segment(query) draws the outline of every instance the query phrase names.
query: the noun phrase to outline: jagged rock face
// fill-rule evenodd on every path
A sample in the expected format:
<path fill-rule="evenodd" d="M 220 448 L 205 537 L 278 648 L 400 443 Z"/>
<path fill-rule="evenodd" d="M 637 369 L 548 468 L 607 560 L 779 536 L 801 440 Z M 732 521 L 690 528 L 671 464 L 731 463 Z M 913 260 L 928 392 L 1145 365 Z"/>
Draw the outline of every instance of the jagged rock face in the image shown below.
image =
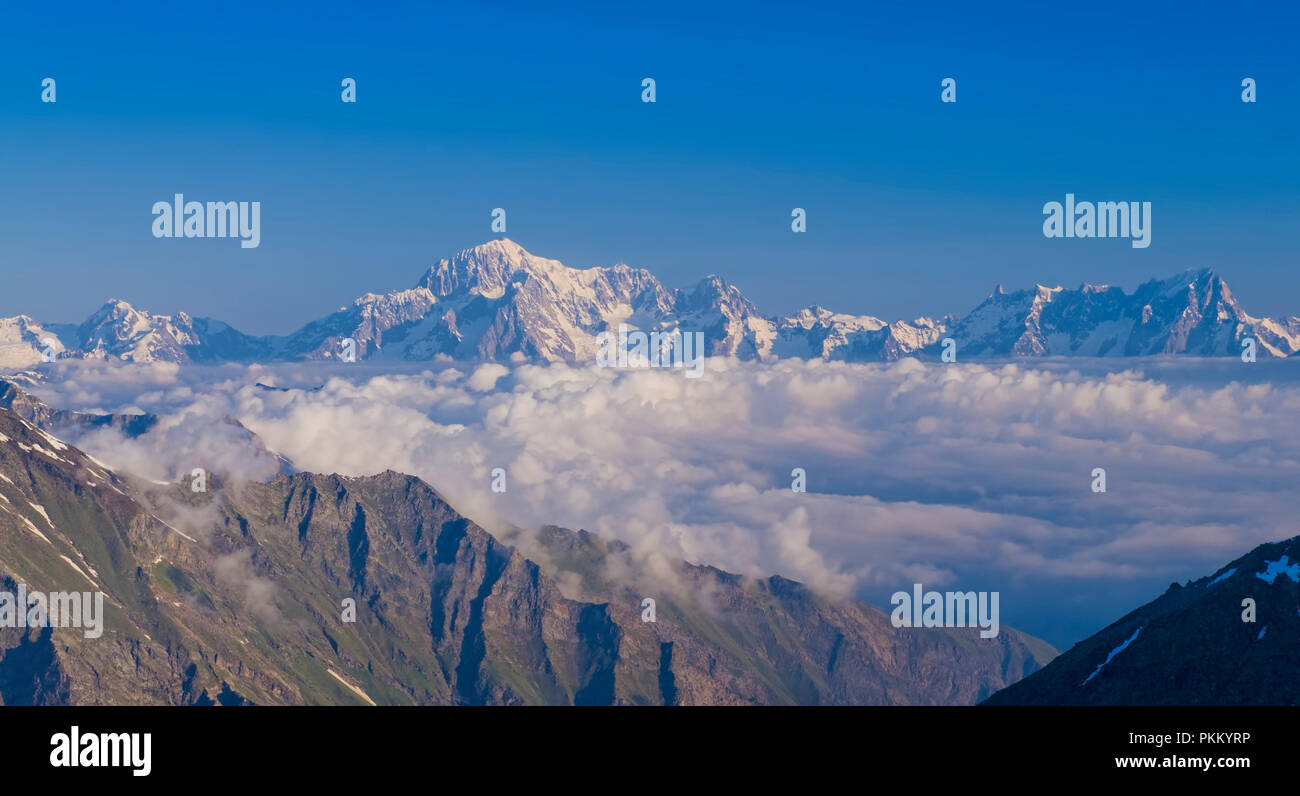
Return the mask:
<path fill-rule="evenodd" d="M 201 345 L 201 339 L 195 331 L 191 319 L 183 312 L 172 316 L 152 315 L 135 309 L 123 301 L 111 300 L 76 329 L 76 348 L 88 358 L 102 359 L 111 358 L 138 361 L 184 362 L 189 360 L 188 349 Z"/>
<path fill-rule="evenodd" d="M 431 342 L 442 341 L 443 352 L 458 358 L 503 359 L 516 352 L 541 361 L 586 361 L 596 356 L 598 334 L 625 321 L 647 329 L 665 328 L 671 323 L 675 298 L 650 272 L 620 264 L 609 268 L 571 269 L 556 261 L 534 256 L 512 241 L 502 239 L 471 249 L 434 265 L 420 282 L 450 308 L 451 317 L 434 327 L 434 341 L 416 346 L 407 358 L 426 358 L 434 348 Z"/>
<path fill-rule="evenodd" d="M 183 311 L 172 316 L 151 314 L 134 308 L 126 302 L 114 299 L 109 301 L 80 325 L 48 324 L 42 327 L 24 316 L 0 320 L 0 367 L 27 367 L 40 363 L 47 343 L 56 356 L 89 359 L 105 359 L 135 362 L 169 362 L 173 363 L 247 361 L 269 358 L 275 348 L 272 338 L 256 338 L 245 335 L 218 321 L 204 318 L 192 318 Z"/>
<path fill-rule="evenodd" d="M 18 583 L 39 591 L 104 591 L 105 634 L 92 640 L 76 629 L 0 629 L 0 698 L 6 703 L 183 702 L 186 698 L 166 649 L 183 645 L 177 628 L 158 623 L 157 600 L 138 561 L 149 559 L 149 551 L 175 551 L 173 533 L 126 495 L 127 482 L 73 448 L 62 443 L 6 409 L 0 409 L 0 577 L 0 590 L 13 593 Z"/>
<path fill-rule="evenodd" d="M 771 325 L 734 287 L 713 276 L 691 291 L 669 291 L 650 272 L 620 264 L 609 268 L 572 269 L 555 260 L 534 256 L 512 241 L 500 239 L 466 251 L 434 264 L 413 289 L 380 296 L 370 294 L 335 314 L 296 333 L 279 353 L 289 357 L 331 358 L 337 343 L 346 336 L 358 341 L 360 356 L 404 360 L 427 360 L 441 353 L 459 359 L 503 360 L 518 354 L 537 361 L 580 362 L 593 360 L 599 347 L 598 334 L 624 323 L 639 329 L 703 331 L 717 354 L 761 354 L 749 322 L 755 318 L 759 335 Z"/>
<path fill-rule="evenodd" d="M 419 479 L 390 472 L 366 478 L 283 473 L 268 483 L 225 484 L 211 475 L 206 493 L 125 479 L 5 408 L 0 411 L 0 590 L 103 591 L 106 617 L 101 638 L 85 638 L 78 629 L 0 629 L 0 700 L 7 704 L 348 704 L 371 701 L 382 704 L 969 704 L 1037 669 L 1055 653 L 1047 644 L 1005 628 L 997 639 L 980 640 L 977 630 L 895 630 L 883 613 L 854 602 L 825 599 L 789 580 L 743 578 L 710 568 L 669 561 L 672 579 L 607 564 L 627 552 L 588 535 L 553 528 L 527 538 L 547 570 L 461 516 Z M 642 622 L 641 601 L 649 591 L 659 601 L 656 622 Z M 355 601 L 355 621 L 345 621 L 346 600 Z"/>
<path fill-rule="evenodd" d="M 579 577 L 585 599 L 603 602 L 624 635 L 615 677 L 621 682 L 645 682 L 660 680 L 659 696 L 668 704 L 971 704 L 993 680 L 1014 681 L 1041 666 L 1056 653 L 1047 643 L 1016 631 L 986 641 L 963 629 L 895 629 L 885 614 L 851 600 L 825 600 L 796 582 L 776 576 L 763 579 L 744 578 L 709 567 L 673 562 L 672 586 L 625 575 L 624 567 L 609 567 L 610 560 L 626 553 L 626 546 L 587 534 L 550 527 L 526 543 L 554 574 Z M 656 600 L 656 622 L 641 622 L 641 602 L 647 595 Z M 645 695 L 630 695 L 629 702 L 642 702 Z"/>
<path fill-rule="evenodd" d="M 1032 356 L 1133 356 L 1154 354 L 1237 355 L 1244 336 L 1257 338 L 1259 356 L 1290 356 L 1300 350 L 1300 316 L 1279 320 L 1250 317 L 1236 302 L 1223 280 L 1208 269 L 1145 283 L 1130 295 L 1115 287 L 1083 285 L 1076 290 L 1042 287 L 1009 294 L 1000 289 L 964 317 L 887 322 L 875 317 L 840 314 L 814 306 L 784 318 L 763 315 L 733 284 L 711 275 L 689 290 L 669 290 L 651 272 L 621 264 L 605 268 L 576 269 L 530 253 L 506 238 L 463 251 L 432 266 L 411 289 L 367 295 L 285 337 L 252 337 L 212 319 L 150 314 L 112 300 L 79 326 L 41 325 L 24 316 L 0 320 L 0 367 L 23 368 L 41 362 L 42 340 L 54 339 L 59 356 L 171 362 L 238 362 L 339 359 L 344 339 L 355 340 L 358 358 L 424 361 L 443 354 L 461 360 L 506 360 L 519 355 L 533 361 L 581 363 L 595 359 L 599 334 L 625 323 L 640 330 L 703 332 L 709 354 L 762 361 L 785 357 L 888 362 L 905 356 L 938 357 L 944 337 L 953 337 L 961 358 Z"/>
<path fill-rule="evenodd" d="M 1144 283 L 1131 295 L 1116 287 L 1084 285 L 1076 290 L 1038 286 L 1035 290 L 1006 293 L 999 290 L 949 330 L 960 351 L 969 356 L 1136 356 L 1158 354 L 1191 354 L 1201 356 L 1235 356 L 1241 352 L 1240 340 L 1249 336 L 1259 340 L 1259 356 L 1288 356 L 1300 349 L 1300 339 L 1287 324 L 1249 316 L 1237 304 L 1225 282 L 1210 270 Z"/>
<path fill-rule="evenodd" d="M 1076 645 L 1040 671 L 990 697 L 984 705 L 1293 705 L 1300 701 L 1300 536 L 1261 546 L 1211 575 L 1185 585 L 1172 584 L 1165 594 Z M 1254 612 L 1248 615 L 1243 601 L 1254 600 Z"/>
<path fill-rule="evenodd" d="M 357 357 L 362 358 L 382 350 L 387 340 L 401 340 L 403 330 L 426 317 L 434 307 L 437 300 L 427 289 L 419 288 L 383 295 L 368 294 L 357 299 L 352 306 L 343 308 L 325 318 L 311 323 L 282 342 L 272 341 L 272 357 L 279 359 L 338 359 L 340 355 L 340 344 L 347 337 L 357 342 Z"/>

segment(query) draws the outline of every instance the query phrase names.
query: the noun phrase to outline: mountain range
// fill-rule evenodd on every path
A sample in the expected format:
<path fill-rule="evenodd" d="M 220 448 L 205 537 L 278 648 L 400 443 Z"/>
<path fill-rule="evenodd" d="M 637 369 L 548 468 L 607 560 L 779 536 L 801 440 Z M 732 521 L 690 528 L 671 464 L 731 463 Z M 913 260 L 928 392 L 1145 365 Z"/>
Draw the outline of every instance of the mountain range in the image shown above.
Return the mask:
<path fill-rule="evenodd" d="M 1076 356 L 1122 357 L 1161 354 L 1237 356 L 1246 337 L 1255 338 L 1260 357 L 1288 357 L 1300 352 L 1300 317 L 1260 318 L 1246 313 L 1218 274 L 1206 268 L 1146 282 L 1130 293 L 1113 286 L 1084 284 L 1074 289 L 1041 286 L 1007 293 L 1001 286 L 963 317 L 919 318 L 909 322 L 843 314 L 814 305 L 788 317 L 764 315 L 731 282 L 710 275 L 690 289 L 669 289 L 649 271 L 624 265 L 578 269 L 529 253 L 512 240 L 494 240 L 436 262 L 410 289 L 360 296 L 350 304 L 285 336 L 249 336 L 222 322 L 181 313 L 156 315 L 111 299 L 81 324 L 43 323 L 24 315 L 0 319 L 0 368 L 24 368 L 40 363 L 47 349 L 58 357 L 185 363 L 300 361 L 340 359 L 345 338 L 355 341 L 357 359 L 422 362 L 443 354 L 454 359 L 582 363 L 595 359 L 599 334 L 623 324 L 647 331 L 703 332 L 708 354 L 764 361 L 794 357 L 862 362 L 889 361 L 904 357 L 938 358 L 945 338 L 954 340 L 959 357 Z"/>
<path fill-rule="evenodd" d="M 678 705 L 701 704 L 973 704 L 1049 662 L 1056 650 L 1040 640 L 1003 626 L 997 638 L 982 639 L 977 628 L 894 629 L 885 613 L 852 600 L 827 598 L 783 577 L 751 578 L 677 560 L 645 561 L 619 543 L 555 527 L 493 535 L 458 513 L 433 488 L 416 478 L 390 471 L 365 478 L 283 471 L 267 482 L 235 482 L 213 472 L 198 492 L 191 480 L 158 484 L 118 471 L 67 442 L 79 429 L 115 426 L 127 434 L 148 433 L 149 416 L 98 416 L 52 409 L 11 383 L 0 382 L 0 592 L 101 591 L 106 616 L 101 637 L 89 638 L 76 629 L 0 627 L 0 701 L 4 704 L 569 704 Z M 653 622 L 645 615 L 645 598 L 656 601 Z"/>

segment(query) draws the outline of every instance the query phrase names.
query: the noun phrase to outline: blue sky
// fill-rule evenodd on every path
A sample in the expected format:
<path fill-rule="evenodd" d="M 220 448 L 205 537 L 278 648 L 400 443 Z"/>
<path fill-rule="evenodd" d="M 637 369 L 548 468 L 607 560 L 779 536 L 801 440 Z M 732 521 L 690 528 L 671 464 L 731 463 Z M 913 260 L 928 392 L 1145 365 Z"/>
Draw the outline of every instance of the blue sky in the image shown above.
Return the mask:
<path fill-rule="evenodd" d="M 1253 314 L 1299 314 L 1300 56 L 1295 48 L 1300 12 L 1294 4 L 1018 5 L 1001 8 L 922 3 L 876 10 L 859 4 L 659 4 L 391 6 L 386 10 L 324 3 L 268 9 L 229 3 L 202 15 L 75 5 L 7 10 L 0 49 L 0 316 L 23 312 L 48 321 L 79 321 L 111 295 L 155 312 L 182 310 L 225 320 L 250 333 L 286 332 L 364 293 L 411 286 L 432 261 L 491 238 L 490 209 L 508 209 L 508 235 L 532 251 L 579 267 L 625 262 L 649 268 L 676 287 L 719 272 L 770 313 L 812 304 L 893 318 L 966 312 L 996 284 L 1107 282 L 1127 286 L 1192 267 L 1217 267 Z M 1041 205 L 1068 192 L 1083 199 L 1152 201 L 1152 245 L 1139 251 L 1125 241 L 1045 239 Z M 150 207 L 178 192 L 190 199 L 261 201 L 261 247 L 243 250 L 234 241 L 153 239 Z M 958 79 L 958 103 L 940 104 L 940 80 Z M 57 104 L 38 101 L 44 76 L 58 80 Z M 808 233 L 790 232 L 790 209 L 808 210 Z M 358 79 L 358 103 L 339 101 L 344 76 Z M 1242 77 L 1258 81 L 1259 102 L 1240 102 Z M 657 79 L 658 102 L 640 102 L 643 77 Z"/>

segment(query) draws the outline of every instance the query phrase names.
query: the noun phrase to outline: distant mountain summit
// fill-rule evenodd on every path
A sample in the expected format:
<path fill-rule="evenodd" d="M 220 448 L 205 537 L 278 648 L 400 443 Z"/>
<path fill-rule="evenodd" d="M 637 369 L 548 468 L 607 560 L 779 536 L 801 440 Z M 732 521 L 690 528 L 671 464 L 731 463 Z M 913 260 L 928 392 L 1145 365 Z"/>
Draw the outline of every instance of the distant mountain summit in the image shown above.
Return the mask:
<path fill-rule="evenodd" d="M 1118 287 L 1085 284 L 1074 290 L 1041 286 L 1012 293 L 1000 289 L 951 327 L 950 335 L 958 341 L 958 350 L 972 356 L 1137 356 L 1159 354 L 1190 354 L 1202 356 L 1231 356 L 1239 354 L 1243 337 L 1254 337 L 1258 342 L 1260 356 L 1289 356 L 1300 349 L 1300 318 L 1292 317 L 1283 322 L 1252 317 L 1240 307 L 1222 278 L 1209 268 L 1144 283 L 1130 295 Z"/>
<path fill-rule="evenodd" d="M 1251 704 L 1294 705 L 1300 702 L 1300 540 L 1300 536 L 1283 541 L 1262 545 L 1213 574 L 1185 585 L 1172 584 L 1166 593 L 1064 652 L 1045 668 L 997 693 L 983 703 L 990 705 L 1242 705 Z M 1255 609 L 1248 615 L 1243 600 L 1253 600 Z"/>
<path fill-rule="evenodd" d="M 22 368 L 38 363 L 51 348 L 59 356 L 146 362 L 253 362 L 339 359 L 344 339 L 355 341 L 357 358 L 421 362 L 442 354 L 460 360 L 586 362 L 595 359 L 599 334 L 623 324 L 646 331 L 703 331 L 709 354 L 764 361 L 786 358 L 817 358 L 858 362 L 890 361 L 909 356 L 937 358 L 944 338 L 953 338 L 961 358 L 1040 356 L 1238 355 L 1243 337 L 1256 338 L 1258 356 L 1285 357 L 1300 351 L 1300 316 L 1279 320 L 1252 317 L 1239 306 L 1223 279 L 1208 269 L 1144 283 L 1131 295 L 1116 287 L 1085 284 L 1074 290 L 1044 286 L 1008 293 L 1000 287 L 965 317 L 888 322 L 871 316 L 846 315 L 814 305 L 789 317 L 766 316 L 732 284 L 712 274 L 689 289 L 669 289 L 649 271 L 624 265 L 578 269 L 530 253 L 513 241 L 501 238 L 435 262 L 412 288 L 381 294 L 370 293 L 287 336 L 248 336 L 221 322 L 186 314 L 154 315 L 111 300 L 82 324 L 41 324 L 25 315 L 0 320 L 0 368 Z"/>

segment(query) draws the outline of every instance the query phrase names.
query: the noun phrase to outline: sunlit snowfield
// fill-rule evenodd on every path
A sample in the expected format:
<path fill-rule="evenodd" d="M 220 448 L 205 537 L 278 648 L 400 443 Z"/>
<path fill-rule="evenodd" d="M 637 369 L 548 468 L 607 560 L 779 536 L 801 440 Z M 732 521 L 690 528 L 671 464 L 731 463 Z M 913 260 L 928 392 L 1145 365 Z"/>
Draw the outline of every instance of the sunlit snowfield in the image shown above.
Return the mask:
<path fill-rule="evenodd" d="M 105 462 L 150 478 L 170 481 L 196 467 L 258 479 L 275 474 L 273 457 L 253 455 L 222 417 L 234 416 L 299 469 L 359 476 L 390 469 L 417 474 L 484 527 L 561 525 L 619 538 L 636 547 L 754 575 L 778 573 L 835 593 L 853 594 L 887 612 L 889 594 L 917 582 L 936 588 L 1001 592 L 1001 621 L 1065 647 L 1164 591 L 1170 583 L 1208 574 L 1260 543 L 1300 534 L 1295 489 L 1300 471 L 1300 362 L 1181 358 L 1065 359 L 973 364 L 920 363 L 852 364 L 789 360 L 767 365 L 712 358 L 703 378 L 687 379 L 681 371 L 439 362 L 410 366 L 356 364 L 210 367 L 67 362 L 48 372 L 35 393 L 60 409 L 158 412 L 165 420 L 146 436 L 129 442 L 104 429 L 74 441 Z M 507 492 L 491 491 L 491 470 L 505 468 Z M 807 493 L 791 490 L 795 467 L 807 471 Z M 1107 492 L 1094 493 L 1092 470 L 1105 468 Z"/>

